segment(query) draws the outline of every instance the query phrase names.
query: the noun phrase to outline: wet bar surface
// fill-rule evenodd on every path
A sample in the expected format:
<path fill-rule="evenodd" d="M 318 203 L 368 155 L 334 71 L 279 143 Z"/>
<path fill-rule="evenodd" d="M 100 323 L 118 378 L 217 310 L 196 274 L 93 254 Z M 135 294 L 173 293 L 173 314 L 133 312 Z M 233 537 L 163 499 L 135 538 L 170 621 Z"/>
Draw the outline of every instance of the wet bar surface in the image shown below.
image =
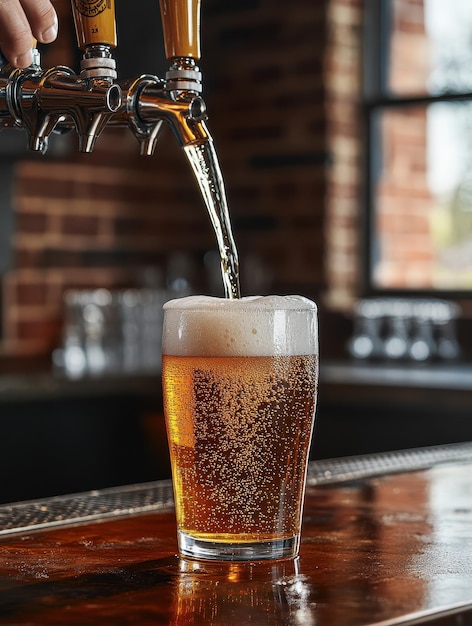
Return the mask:
<path fill-rule="evenodd" d="M 301 552 L 298 560 L 247 564 L 218 564 L 180 560 L 176 555 L 176 529 L 168 482 L 141 487 L 109 490 L 104 496 L 100 492 L 0 508 L 0 602 L 0 624 L 56 625 L 60 624 L 141 625 L 281 625 L 308 626 L 427 623 L 439 626 L 472 624 L 472 445 L 465 444 L 436 451 L 431 461 L 406 450 L 403 463 L 389 463 L 388 455 L 349 460 L 350 471 L 339 472 L 339 464 L 313 464 L 310 468 L 310 484 L 307 491 Z M 24 515 L 26 509 L 36 512 L 20 533 L 7 523 L 7 516 Z M 58 509 L 66 503 L 80 503 L 81 514 L 61 516 Z M 109 503 L 110 499 L 128 496 L 134 494 L 124 509 Z M 40 522 L 39 513 L 55 509 L 53 521 Z M 141 498 L 144 491 L 154 502 Z"/>

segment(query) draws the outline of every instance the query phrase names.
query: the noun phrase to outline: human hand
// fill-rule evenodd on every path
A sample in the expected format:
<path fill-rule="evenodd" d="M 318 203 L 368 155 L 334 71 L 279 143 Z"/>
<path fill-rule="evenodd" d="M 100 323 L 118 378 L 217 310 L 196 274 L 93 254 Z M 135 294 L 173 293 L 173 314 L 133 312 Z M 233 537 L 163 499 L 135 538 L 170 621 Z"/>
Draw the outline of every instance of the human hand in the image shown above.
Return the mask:
<path fill-rule="evenodd" d="M 31 50 L 33 46 L 33 38 L 42 43 L 50 43 L 56 38 L 58 27 L 57 15 L 53 6 L 49 0 L 0 0 L 0 48 L 3 54 L 10 63 L 17 67 L 26 67 L 31 64 L 32 60 Z"/>

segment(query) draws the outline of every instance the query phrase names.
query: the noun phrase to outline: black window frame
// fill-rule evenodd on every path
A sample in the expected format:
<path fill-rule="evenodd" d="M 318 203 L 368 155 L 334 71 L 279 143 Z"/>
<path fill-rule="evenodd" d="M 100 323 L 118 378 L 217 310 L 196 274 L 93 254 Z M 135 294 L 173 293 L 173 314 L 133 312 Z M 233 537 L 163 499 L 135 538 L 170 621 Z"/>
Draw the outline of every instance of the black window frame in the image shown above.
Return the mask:
<path fill-rule="evenodd" d="M 472 289 L 445 289 L 395 288 L 379 287 L 374 284 L 372 279 L 375 262 L 375 251 L 376 243 L 375 222 L 376 216 L 374 186 L 376 178 L 375 168 L 378 168 L 380 143 L 376 126 L 376 120 L 380 111 L 391 110 L 418 105 L 426 107 L 434 103 L 447 102 L 472 101 L 472 92 L 446 92 L 435 95 L 426 95 L 422 94 L 403 96 L 389 94 L 388 86 L 389 38 L 392 20 L 391 11 L 393 0 L 364 0 L 363 9 L 363 91 L 361 101 L 361 108 L 363 151 L 363 187 L 362 192 L 363 214 L 362 243 L 363 253 L 361 261 L 362 293 L 363 297 L 439 297 L 446 300 L 463 300 L 472 299 Z"/>

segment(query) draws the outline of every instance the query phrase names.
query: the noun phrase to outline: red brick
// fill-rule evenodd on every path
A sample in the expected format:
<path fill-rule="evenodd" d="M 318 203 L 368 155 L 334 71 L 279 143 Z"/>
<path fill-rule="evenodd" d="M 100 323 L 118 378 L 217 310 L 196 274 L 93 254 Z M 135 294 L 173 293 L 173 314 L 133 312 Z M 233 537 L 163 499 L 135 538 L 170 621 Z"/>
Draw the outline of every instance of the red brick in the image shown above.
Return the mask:
<path fill-rule="evenodd" d="M 42 266 L 42 250 L 38 250 L 36 249 L 32 250 L 24 247 L 19 247 L 15 252 L 15 267 L 18 269 L 33 268 L 37 268 Z"/>
<path fill-rule="evenodd" d="M 66 235 L 70 234 L 77 235 L 86 235 L 95 236 L 99 233 L 100 218 L 96 217 L 72 215 L 66 215 L 62 217 L 61 232 Z"/>
<path fill-rule="evenodd" d="M 19 306 L 46 306 L 48 298 L 48 286 L 44 283 L 19 282 L 16 287 L 16 304 Z"/>
<path fill-rule="evenodd" d="M 59 343 L 62 328 L 60 320 L 56 319 L 43 320 L 40 319 L 36 320 L 20 320 L 16 327 L 16 336 L 19 341 L 34 341 L 36 344 L 39 340 L 43 344 L 46 349 L 52 349 Z"/>
<path fill-rule="evenodd" d="M 18 214 L 17 219 L 16 227 L 18 231 L 26 233 L 43 233 L 47 231 L 48 220 L 48 216 L 43 213 L 28 213 L 22 212 Z"/>

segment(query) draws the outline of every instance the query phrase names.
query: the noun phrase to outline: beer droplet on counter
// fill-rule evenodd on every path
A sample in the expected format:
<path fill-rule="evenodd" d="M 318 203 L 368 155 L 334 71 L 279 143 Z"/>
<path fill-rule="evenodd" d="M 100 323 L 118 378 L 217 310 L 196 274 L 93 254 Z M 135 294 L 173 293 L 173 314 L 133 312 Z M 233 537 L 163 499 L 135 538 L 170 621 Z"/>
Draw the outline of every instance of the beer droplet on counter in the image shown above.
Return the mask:
<path fill-rule="evenodd" d="M 253 334 L 257 334 L 257 329 L 253 328 L 252 331 Z"/>

